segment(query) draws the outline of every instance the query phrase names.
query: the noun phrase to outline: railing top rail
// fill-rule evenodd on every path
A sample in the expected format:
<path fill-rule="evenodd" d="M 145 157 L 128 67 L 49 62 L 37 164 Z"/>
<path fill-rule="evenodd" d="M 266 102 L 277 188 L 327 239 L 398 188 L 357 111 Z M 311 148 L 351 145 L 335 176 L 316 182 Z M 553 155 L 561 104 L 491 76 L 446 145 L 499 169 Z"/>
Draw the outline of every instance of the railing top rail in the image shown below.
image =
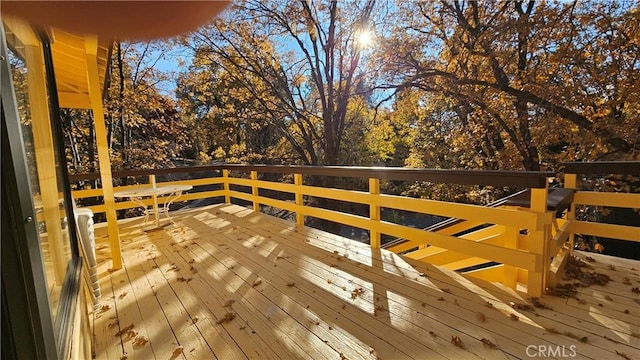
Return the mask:
<path fill-rule="evenodd" d="M 365 178 L 375 178 L 387 180 L 416 181 L 427 181 L 437 183 L 449 183 L 465 185 L 482 185 L 505 186 L 527 188 L 545 188 L 547 183 L 547 178 L 556 176 L 554 172 L 514 171 L 492 170 L 460 170 L 438 169 L 422 169 L 391 167 L 366 167 L 330 166 L 259 165 L 227 164 L 223 165 L 214 165 L 157 169 L 117 171 L 112 174 L 114 178 L 157 174 L 178 173 L 189 173 L 207 171 L 216 171 L 225 169 L 239 171 L 256 171 L 266 173 L 277 173 L 288 174 L 299 173 L 308 175 Z M 89 180 L 100 178 L 98 173 L 71 175 L 71 181 Z"/>
<path fill-rule="evenodd" d="M 561 164 L 565 166 L 565 173 L 572 174 L 592 175 L 601 174 L 611 174 L 634 175 L 640 175 L 640 161 L 599 161 L 595 162 L 568 162 Z"/>

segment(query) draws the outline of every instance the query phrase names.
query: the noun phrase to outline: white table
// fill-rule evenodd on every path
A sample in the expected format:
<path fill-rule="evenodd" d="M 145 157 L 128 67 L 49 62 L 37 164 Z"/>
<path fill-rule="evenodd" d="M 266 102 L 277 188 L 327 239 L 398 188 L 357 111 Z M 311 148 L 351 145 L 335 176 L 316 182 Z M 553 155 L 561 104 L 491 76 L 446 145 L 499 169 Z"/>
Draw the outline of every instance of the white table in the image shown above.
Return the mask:
<path fill-rule="evenodd" d="M 193 189 L 191 185 L 168 185 L 166 186 L 139 188 L 137 189 L 115 192 L 113 197 L 120 198 L 128 198 L 139 205 L 144 209 L 145 217 L 145 222 L 140 226 L 144 227 L 148 222 L 150 213 L 154 213 L 156 227 L 160 226 L 159 212 L 163 212 L 170 221 L 175 225 L 175 223 L 169 214 L 169 206 L 180 197 L 183 192 Z M 153 205 L 150 210 L 142 200 L 146 197 L 153 197 Z M 164 198 L 164 203 L 161 210 L 158 206 L 157 196 L 167 195 Z"/>

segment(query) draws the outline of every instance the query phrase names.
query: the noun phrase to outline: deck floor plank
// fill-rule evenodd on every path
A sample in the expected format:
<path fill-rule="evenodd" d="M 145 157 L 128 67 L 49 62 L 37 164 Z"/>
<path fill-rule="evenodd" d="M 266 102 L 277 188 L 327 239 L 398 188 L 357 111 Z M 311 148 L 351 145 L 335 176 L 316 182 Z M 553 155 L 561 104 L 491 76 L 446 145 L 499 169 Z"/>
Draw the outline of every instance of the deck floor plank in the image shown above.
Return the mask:
<path fill-rule="evenodd" d="M 382 358 L 398 358 L 402 355 L 398 350 L 388 344 L 382 338 L 370 333 L 364 334 L 365 329 L 354 323 L 348 324 L 337 323 L 332 320 L 340 315 L 341 308 L 346 303 L 337 301 L 333 298 L 324 298 L 317 287 L 313 287 L 307 293 L 300 290 L 305 290 L 304 279 L 296 276 L 295 272 L 273 266 L 276 263 L 266 263 L 262 265 L 257 261 L 252 261 L 248 251 L 244 253 L 231 251 L 231 246 L 236 241 L 227 238 L 221 246 L 230 255 L 234 258 L 243 258 L 243 264 L 250 264 L 252 268 L 259 270 L 262 282 L 268 282 L 268 286 L 263 291 L 271 295 L 275 299 L 287 297 L 287 293 L 296 293 L 290 297 L 291 301 L 287 302 L 279 299 L 277 303 L 281 309 L 285 309 L 303 315 L 295 318 L 304 326 L 316 333 L 319 338 L 328 341 L 330 346 L 335 347 L 348 358 L 351 359 L 349 349 L 342 347 L 347 342 L 351 342 L 351 349 L 360 351 L 360 355 L 368 359 L 371 355 L 371 349 L 375 350 Z M 335 343 L 327 339 L 341 331 L 341 326 L 348 328 L 350 332 L 355 332 L 357 335 L 368 339 L 372 346 L 355 346 L 356 339 L 349 340 L 349 334 L 345 332 L 346 338 L 337 338 Z M 215 243 L 206 243 L 207 251 L 214 257 L 220 246 L 214 247 Z M 326 306 L 327 302 L 334 306 Z M 323 316 L 319 316 L 317 312 L 321 312 Z M 280 273 L 284 278 L 276 274 Z M 327 331 L 331 326 L 332 330 Z"/>
<path fill-rule="evenodd" d="M 123 355 L 123 349 L 120 337 L 116 335 L 120 330 L 117 321 L 117 308 L 113 291 L 111 275 L 108 270 L 110 267 L 110 261 L 105 261 L 99 268 L 99 284 L 101 288 L 102 295 L 98 308 L 93 311 L 93 322 L 94 344 L 96 359 L 115 360 L 120 360 Z"/>
<path fill-rule="evenodd" d="M 155 297 L 160 305 L 165 316 L 170 325 L 177 340 L 171 353 L 161 353 L 161 357 L 171 356 L 181 351 L 182 355 L 186 358 L 193 359 L 213 358 L 213 354 L 209 346 L 196 329 L 194 329 L 192 319 L 180 300 L 180 296 L 173 289 L 170 282 L 176 279 L 172 264 L 163 261 L 161 257 L 151 256 L 151 260 L 137 262 L 146 276 Z M 144 260 L 144 255 L 139 253 L 135 256 L 141 260 Z M 161 236 L 160 231 L 154 233 L 154 237 Z"/>
<path fill-rule="evenodd" d="M 120 336 L 124 351 L 124 355 L 129 359 L 148 359 L 156 357 L 150 344 L 143 344 L 145 339 L 150 339 L 146 327 L 152 323 L 143 320 L 140 309 L 139 304 L 145 304 L 144 297 L 140 300 L 136 299 L 136 293 L 133 286 L 137 281 L 126 268 L 126 264 L 122 270 L 111 272 L 111 277 L 113 285 L 113 295 L 116 306 L 119 326 L 122 331 L 129 326 L 134 326 L 131 330 L 124 333 Z"/>
<path fill-rule="evenodd" d="M 461 359 L 528 359 L 527 346 L 575 347 L 578 358 L 640 358 L 639 317 L 638 297 L 622 279 L 627 276 L 632 286 L 638 286 L 640 262 L 595 254 L 594 271 L 609 275 L 613 280 L 606 286 L 592 286 L 579 289 L 578 296 L 582 302 L 545 295 L 541 300 L 553 309 L 522 310 L 509 305 L 528 302 L 525 295 L 498 284 L 463 276 L 450 270 L 405 258 L 384 250 L 371 250 L 368 245 L 307 227 L 299 228 L 294 224 L 235 205 L 221 204 L 181 211 L 172 216 L 177 224 L 143 234 L 136 219 L 120 222 L 125 269 L 108 273 L 108 246 L 98 243 L 100 283 L 104 294 L 99 304 L 105 309 L 94 311 L 95 352 L 98 359 L 119 359 L 126 353 L 130 358 L 176 358 L 172 353 L 178 344 L 184 346 L 177 358 L 209 359 L 307 358 L 322 359 L 426 358 Z M 149 343 L 143 348 L 134 348 L 130 339 L 113 336 L 130 322 L 136 324 L 137 335 L 149 336 Z M 228 311 L 234 312 L 235 320 L 219 323 Z M 481 343 L 486 338 L 499 347 L 493 350 Z M 461 339 L 464 349 L 451 343 L 452 336 Z M 106 234 L 106 227 L 97 226 L 95 235 Z M 364 291 L 353 298 L 350 291 L 360 288 Z M 518 315 L 518 322 L 511 319 L 510 314 Z"/>
<path fill-rule="evenodd" d="M 420 308 L 421 304 L 418 300 L 429 305 L 426 309 L 424 307 L 419 311 L 424 314 L 432 312 L 432 319 L 447 319 L 445 320 L 449 327 L 456 326 L 461 329 L 465 328 L 475 330 L 469 322 L 476 321 L 476 313 L 468 311 L 467 307 L 475 305 L 466 303 L 460 302 L 459 306 L 454 303 L 459 301 L 448 294 L 441 291 L 437 298 L 432 296 L 430 301 L 424 298 L 414 299 L 413 302 L 407 309 L 414 308 Z M 481 338 L 488 338 L 493 341 L 501 344 L 501 349 L 513 343 L 512 339 L 520 334 L 520 339 L 523 344 L 529 344 L 532 340 L 531 334 L 525 333 L 512 328 L 508 330 L 509 337 L 508 338 L 501 334 L 510 323 L 517 324 L 501 315 L 502 319 L 505 323 L 497 327 L 493 335 L 475 332 L 475 337 L 471 343 L 480 344 Z M 399 293 L 413 296 L 422 289 L 420 285 L 413 288 L 402 288 L 396 283 L 397 279 L 389 279 L 386 283 Z M 376 274 L 371 273 L 356 266 L 351 268 L 349 271 L 359 273 L 362 277 L 367 276 L 371 279 L 376 278 Z M 516 351 L 521 356 L 525 356 L 524 352 L 525 346 L 515 344 L 511 347 L 512 351 Z M 456 318 L 438 307 L 448 307 L 448 311 L 452 313 L 462 313 L 467 312 L 467 317 Z M 345 267 L 349 265 L 351 259 L 335 261 L 339 259 L 333 259 L 335 264 Z M 489 314 L 488 310 L 483 303 L 479 304 L 475 304 L 476 310 Z M 449 301 L 441 302 L 435 301 L 440 298 L 440 294 L 447 297 Z M 322 256 L 326 257 L 331 256 L 337 257 L 336 253 L 328 256 L 326 252 L 321 252 Z M 285 237 L 278 237 L 278 243 L 285 242 Z M 261 231 L 269 228 L 261 225 L 261 230 L 253 229 L 251 231 Z M 496 341 L 494 336 L 498 336 L 502 341 Z M 548 342 L 550 340 L 540 338 L 540 341 Z M 492 322 L 488 322 L 487 326 L 491 327 Z M 305 249 L 305 253 L 309 253 L 310 249 Z M 396 306 L 404 307 L 404 305 L 400 305 L 396 302 Z M 456 336 L 462 336 L 458 333 L 453 334 Z M 354 255 L 355 251 L 348 253 Z M 382 283 L 385 280 L 378 280 Z M 488 314 L 486 318 L 491 318 Z M 492 357 L 497 356 L 493 353 Z M 445 330 L 451 331 L 451 328 Z M 537 336 L 541 336 L 540 332 Z"/>
<path fill-rule="evenodd" d="M 163 307 L 154 294 L 154 290 L 147 277 L 149 275 L 140 264 L 148 260 L 144 253 L 140 253 L 140 248 L 122 258 L 131 283 L 131 287 L 139 308 L 147 333 L 148 345 L 152 348 L 156 358 L 166 358 L 172 356 L 178 342 L 170 323 L 164 313 Z"/>
<path fill-rule="evenodd" d="M 248 293 L 252 287 L 239 278 L 223 263 L 202 256 L 197 259 L 207 268 L 206 272 L 214 271 L 222 275 L 216 278 L 208 276 L 209 292 L 215 292 L 219 301 L 218 306 L 222 311 L 218 319 L 223 319 L 226 313 L 233 313 L 236 317 L 228 323 L 228 327 L 237 327 L 246 331 L 244 336 L 248 336 L 247 332 L 251 334 L 253 342 L 260 342 L 269 348 L 269 358 L 288 358 L 303 357 L 304 351 L 285 337 L 277 336 L 273 333 L 274 328 L 263 315 L 250 301 L 254 299 Z M 159 251 L 169 253 L 169 249 L 163 248 Z M 234 300 L 232 304 L 225 306 L 230 300 Z"/>
<path fill-rule="evenodd" d="M 384 299 L 387 288 L 377 289 L 380 284 L 375 282 L 366 283 L 356 276 L 350 276 L 342 279 L 335 273 L 336 265 L 305 261 L 299 256 L 310 255 L 309 249 L 305 249 L 303 254 L 296 252 L 295 245 L 287 244 L 284 237 L 280 237 L 267 245 L 249 244 L 250 246 L 263 247 L 263 252 L 275 254 L 275 250 L 280 249 L 282 253 L 271 257 L 275 260 L 282 256 L 277 262 L 279 267 L 285 267 L 286 273 L 295 273 L 304 272 L 306 283 L 311 280 L 312 290 L 318 288 L 325 290 L 325 298 L 342 297 L 343 302 L 357 305 L 361 310 L 368 310 L 370 318 L 374 320 L 368 325 L 373 328 L 388 326 L 386 317 L 393 314 L 393 320 L 397 323 L 396 327 L 404 329 L 393 337 L 395 345 L 401 345 L 405 338 L 412 338 L 430 346 L 429 350 L 422 349 L 420 354 L 413 354 L 417 356 L 443 356 L 448 355 L 458 359 L 483 357 L 485 350 L 482 345 L 475 349 L 470 345 L 474 339 L 467 338 L 464 333 L 455 333 L 470 348 L 468 352 L 455 348 L 449 350 L 450 340 L 446 333 L 451 332 L 451 328 L 442 324 L 438 321 L 431 321 L 427 324 L 415 310 L 392 300 L 391 310 Z M 365 293 L 355 299 L 350 299 L 351 290 L 356 288 L 363 288 Z M 361 314 L 357 313 L 351 314 L 343 309 L 345 315 L 362 318 Z M 499 355 L 494 352 L 486 353 L 486 358 L 495 358 Z M 298 246 L 304 246 L 304 240 L 299 238 L 290 240 L 299 242 Z M 438 354 L 437 349 L 445 346 L 446 352 Z M 257 256 L 256 261 L 263 261 L 268 262 L 265 257 Z M 245 227 L 246 236 L 255 233 L 254 229 L 247 231 Z M 372 275 L 365 272 L 359 275 L 368 276 Z M 327 252 L 322 252 L 320 256 L 327 256 Z M 387 337 L 392 335 L 386 332 Z M 269 248 L 271 244 L 275 249 Z M 480 343 L 478 338 L 475 342 Z"/>
<path fill-rule="evenodd" d="M 555 337 L 549 338 L 548 333 L 540 332 L 542 330 L 531 327 L 529 328 L 539 337 L 545 336 L 541 341 L 545 343 L 551 343 L 554 341 L 558 343 L 557 345 L 565 344 L 579 346 L 585 349 L 585 353 L 592 357 L 599 358 L 598 355 L 603 356 L 610 355 L 610 349 L 611 343 L 602 336 L 602 324 L 598 324 L 601 325 L 596 329 L 600 330 L 600 333 L 596 332 L 593 334 L 599 336 L 596 338 L 590 338 L 593 340 L 586 344 L 582 343 L 574 338 L 559 338 Z M 635 352 L 636 350 L 635 346 L 633 346 L 636 342 L 634 338 L 629 339 L 628 335 L 626 340 L 630 342 L 631 347 L 619 344 L 616 345 L 623 350 Z M 569 332 L 575 336 L 582 339 L 581 331 L 577 330 L 581 327 L 579 325 L 572 329 L 562 329 L 562 333 Z M 346 249 L 346 253 L 350 254 L 353 260 L 354 258 L 353 254 L 358 254 L 358 250 L 354 250 L 354 247 L 362 247 L 356 243 L 354 244 L 348 244 L 348 249 Z M 557 330 L 564 327 L 564 323 L 556 320 L 551 322 L 555 325 L 548 327 Z M 627 331 L 631 332 L 634 331 L 633 323 L 626 326 Z M 335 237 L 335 236 L 320 232 L 324 236 L 331 238 Z M 613 333 L 608 337 L 613 338 L 617 338 L 616 334 Z M 513 330 L 506 331 L 509 335 L 513 335 Z M 625 325 L 616 327 L 620 329 L 625 328 Z M 593 346 L 592 342 L 598 343 L 596 347 Z M 530 343 L 532 339 L 524 338 Z M 466 304 L 462 307 L 467 308 L 469 304 Z M 285 226 L 291 227 L 291 224 L 285 224 Z M 577 320 L 577 323 L 580 324 L 582 320 Z M 255 217 L 258 217 L 262 215 L 256 214 Z M 577 319 L 572 319 L 575 324 Z M 537 316 L 534 320 L 538 320 Z"/>
<path fill-rule="evenodd" d="M 293 357 L 289 350 L 278 342 L 267 342 L 262 339 L 259 334 L 266 334 L 270 330 L 260 324 L 254 313 L 237 302 L 235 291 L 228 288 L 222 279 L 230 274 L 226 272 L 224 265 L 213 261 L 201 253 L 195 253 L 192 257 L 202 268 L 190 282 L 200 285 L 192 289 L 205 305 L 218 326 L 224 327 L 247 355 L 251 358 L 267 358 L 271 359 Z M 160 258 L 170 256 L 172 260 L 183 261 L 173 256 L 174 249 L 162 248 L 156 252 Z M 225 322 L 224 318 L 227 313 L 235 314 L 235 318 Z M 226 306 L 231 300 L 235 302 L 230 306 Z M 208 275 L 202 279 L 202 274 Z"/>

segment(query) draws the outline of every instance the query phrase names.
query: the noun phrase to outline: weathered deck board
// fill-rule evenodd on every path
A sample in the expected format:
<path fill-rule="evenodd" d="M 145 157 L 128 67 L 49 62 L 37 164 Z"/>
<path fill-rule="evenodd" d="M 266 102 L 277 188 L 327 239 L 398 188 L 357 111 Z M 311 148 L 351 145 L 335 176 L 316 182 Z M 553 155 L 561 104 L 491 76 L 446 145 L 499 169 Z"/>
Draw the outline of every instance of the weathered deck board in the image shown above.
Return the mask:
<path fill-rule="evenodd" d="M 234 205 L 215 205 L 177 213 L 173 216 L 178 224 L 142 234 L 135 220 L 120 221 L 125 269 L 112 273 L 105 271 L 108 261 L 101 264 L 102 305 L 111 304 L 109 309 L 95 314 L 96 356 L 101 359 L 120 359 L 124 350 L 130 358 L 176 358 L 171 352 L 180 344 L 184 348 L 178 358 L 256 359 L 260 358 L 369 359 L 380 358 L 507 359 L 528 358 L 527 346 L 575 347 L 579 358 L 624 358 L 617 351 L 633 359 L 640 358 L 638 295 L 621 281 L 628 276 L 633 286 L 638 286 L 640 262 L 623 261 L 600 255 L 595 256 L 594 270 L 609 275 L 613 282 L 606 286 L 593 286 L 579 289 L 578 296 L 584 303 L 546 295 L 541 300 L 554 309 L 524 310 L 510 307 L 510 302 L 525 304 L 526 296 L 500 285 L 462 276 L 446 269 L 406 259 L 385 250 L 372 250 L 366 245 L 321 231 L 305 228 Z M 149 342 L 143 346 L 135 346 L 125 333 L 120 339 L 113 334 L 133 322 L 137 335 L 148 336 Z M 228 322 L 220 322 L 229 311 L 236 317 Z M 495 350 L 482 343 L 483 338 L 498 346 Z M 452 344 L 453 337 L 459 338 L 462 346 Z M 352 297 L 352 291 L 360 288 L 364 291 Z M 98 227 L 96 234 L 106 233 L 105 229 Z M 510 314 L 518 315 L 518 322 L 511 319 Z M 106 255 L 104 248 L 99 253 L 103 260 Z M 119 327 L 108 325 L 120 321 Z"/>

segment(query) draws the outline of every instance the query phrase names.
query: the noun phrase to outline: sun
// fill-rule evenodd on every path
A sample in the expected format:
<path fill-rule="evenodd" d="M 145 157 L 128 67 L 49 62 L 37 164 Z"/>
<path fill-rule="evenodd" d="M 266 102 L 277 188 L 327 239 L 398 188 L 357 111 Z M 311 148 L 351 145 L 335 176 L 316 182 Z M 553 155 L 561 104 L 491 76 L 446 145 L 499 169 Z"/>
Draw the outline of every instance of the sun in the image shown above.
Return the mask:
<path fill-rule="evenodd" d="M 369 29 L 363 29 L 356 32 L 356 42 L 360 48 L 368 48 L 373 46 L 375 41 L 375 36 L 373 32 Z"/>

